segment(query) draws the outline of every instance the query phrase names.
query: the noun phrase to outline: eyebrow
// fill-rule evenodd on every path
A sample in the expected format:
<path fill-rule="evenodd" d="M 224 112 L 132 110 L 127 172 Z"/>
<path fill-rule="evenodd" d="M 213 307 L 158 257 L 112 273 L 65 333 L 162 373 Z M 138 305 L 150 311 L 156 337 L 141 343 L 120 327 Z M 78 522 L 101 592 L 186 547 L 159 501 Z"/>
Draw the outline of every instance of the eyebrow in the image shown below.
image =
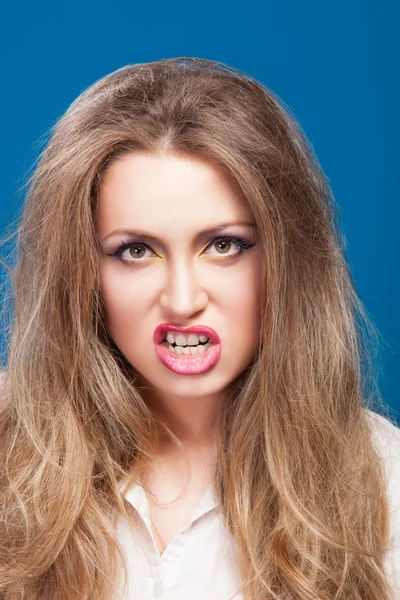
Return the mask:
<path fill-rule="evenodd" d="M 237 226 L 246 226 L 256 230 L 256 225 L 254 222 L 242 221 L 233 221 L 220 224 L 216 226 L 208 228 L 200 232 L 196 236 L 196 241 L 204 238 L 208 236 L 220 233 L 228 227 Z M 116 229 L 101 240 L 104 242 L 112 236 L 117 234 L 122 235 L 126 235 L 140 239 L 145 238 L 152 242 L 161 244 L 162 240 L 158 237 L 150 233 L 143 230 L 121 229 Z"/>

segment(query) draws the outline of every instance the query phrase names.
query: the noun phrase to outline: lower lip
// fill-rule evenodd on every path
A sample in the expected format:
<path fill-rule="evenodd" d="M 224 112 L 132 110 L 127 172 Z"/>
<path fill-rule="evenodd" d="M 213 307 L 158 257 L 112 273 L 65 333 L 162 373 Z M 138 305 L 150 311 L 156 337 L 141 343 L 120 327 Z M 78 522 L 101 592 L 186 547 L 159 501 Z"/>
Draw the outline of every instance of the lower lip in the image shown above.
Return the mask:
<path fill-rule="evenodd" d="M 207 371 L 218 362 L 221 352 L 221 343 L 216 344 L 211 343 L 206 352 L 202 355 L 188 355 L 181 355 L 177 356 L 170 351 L 165 343 L 155 344 L 155 351 L 161 361 L 167 368 L 176 373 L 186 375 L 196 375 Z"/>

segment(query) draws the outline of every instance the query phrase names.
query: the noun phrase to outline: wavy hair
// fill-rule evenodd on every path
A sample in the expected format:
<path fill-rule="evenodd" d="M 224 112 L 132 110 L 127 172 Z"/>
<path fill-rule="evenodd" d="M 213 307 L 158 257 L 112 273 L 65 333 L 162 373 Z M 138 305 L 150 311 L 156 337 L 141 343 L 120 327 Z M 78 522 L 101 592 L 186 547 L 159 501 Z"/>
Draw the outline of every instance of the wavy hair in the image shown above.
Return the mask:
<path fill-rule="evenodd" d="M 109 600 L 115 596 L 118 573 L 126 573 L 124 554 L 116 535 L 116 520 L 121 513 L 130 518 L 119 481 L 137 482 L 151 457 L 159 425 L 135 384 L 134 370 L 112 341 L 104 323 L 104 308 L 98 277 L 99 242 L 95 228 L 97 192 L 106 168 L 127 152 L 170 152 L 204 159 L 219 166 L 237 182 L 253 212 L 262 246 L 262 308 L 260 342 L 251 365 L 229 385 L 221 419 L 213 485 L 225 522 L 236 542 L 245 600 L 389 600 L 391 591 L 383 566 L 389 538 L 387 485 L 382 461 L 374 447 L 366 408 L 385 410 L 377 387 L 371 351 L 375 329 L 358 297 L 346 260 L 334 200 L 318 161 L 290 110 L 265 86 L 243 72 L 216 61 L 185 57 L 125 66 L 95 82 L 78 97 L 56 123 L 26 185 L 27 192 L 17 233 L 15 263 L 9 269 L 10 289 L 3 296 L 3 329 L 7 344 L 0 412 L 0 597 L 4 600 Z"/>

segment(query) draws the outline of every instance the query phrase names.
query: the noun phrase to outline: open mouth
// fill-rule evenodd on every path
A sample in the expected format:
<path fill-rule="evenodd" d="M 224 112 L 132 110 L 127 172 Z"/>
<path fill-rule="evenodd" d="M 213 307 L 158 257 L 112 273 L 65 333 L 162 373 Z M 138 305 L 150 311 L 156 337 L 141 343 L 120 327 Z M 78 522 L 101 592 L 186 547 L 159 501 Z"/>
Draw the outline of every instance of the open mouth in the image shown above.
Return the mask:
<path fill-rule="evenodd" d="M 163 340 L 162 345 L 165 345 L 171 353 L 178 356 L 181 355 L 193 356 L 194 355 L 200 355 L 204 354 L 212 343 L 210 339 L 205 342 L 200 342 L 196 345 L 177 345 L 176 342 L 170 343 L 165 339 Z"/>
<path fill-rule="evenodd" d="M 158 357 L 165 367 L 177 374 L 182 375 L 200 375 L 208 371 L 217 364 L 221 356 L 221 344 L 218 335 L 209 328 L 209 331 L 203 331 L 208 328 L 202 327 L 200 331 L 193 328 L 190 333 L 194 333 L 198 337 L 190 337 L 189 333 L 187 338 L 178 337 L 169 335 L 170 332 L 164 333 L 161 328 L 156 329 L 154 336 L 155 351 Z M 184 343 L 189 341 L 193 344 Z M 182 343 L 177 345 L 176 341 Z M 213 337 L 208 336 L 209 332 Z"/>

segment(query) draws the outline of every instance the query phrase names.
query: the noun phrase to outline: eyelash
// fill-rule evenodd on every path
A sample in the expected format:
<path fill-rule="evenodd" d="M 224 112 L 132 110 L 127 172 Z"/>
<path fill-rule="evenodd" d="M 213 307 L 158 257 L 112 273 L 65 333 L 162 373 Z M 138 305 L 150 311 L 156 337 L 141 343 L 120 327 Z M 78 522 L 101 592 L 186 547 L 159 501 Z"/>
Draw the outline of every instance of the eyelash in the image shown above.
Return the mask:
<path fill-rule="evenodd" d="M 241 255 L 256 244 L 250 244 L 246 242 L 242 239 L 238 237 L 230 235 L 226 235 L 218 237 L 212 239 L 205 249 L 207 249 L 217 242 L 224 242 L 226 241 L 233 242 L 239 246 L 239 251 L 234 255 L 230 255 L 230 257 L 237 257 Z M 137 246 L 142 246 L 147 248 L 152 251 L 152 249 L 144 242 L 133 241 L 126 243 L 122 243 L 120 247 L 113 253 L 108 255 L 109 256 L 114 257 L 118 259 L 122 262 L 126 264 L 131 264 L 135 262 L 139 262 L 145 259 L 133 259 L 128 261 L 122 257 L 123 252 L 127 249 Z"/>

